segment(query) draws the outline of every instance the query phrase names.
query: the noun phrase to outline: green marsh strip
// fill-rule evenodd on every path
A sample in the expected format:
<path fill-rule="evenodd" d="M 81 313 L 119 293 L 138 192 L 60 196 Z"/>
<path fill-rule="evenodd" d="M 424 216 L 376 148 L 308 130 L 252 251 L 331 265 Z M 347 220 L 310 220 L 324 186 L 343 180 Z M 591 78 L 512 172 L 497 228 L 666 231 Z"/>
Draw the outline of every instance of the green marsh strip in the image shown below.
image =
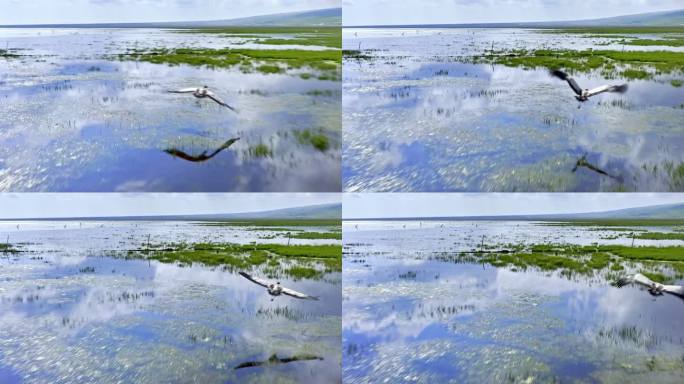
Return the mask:
<path fill-rule="evenodd" d="M 463 59 L 464 61 L 478 64 L 496 64 L 527 69 L 545 68 L 550 69 L 562 69 L 576 73 L 588 73 L 594 71 L 600 71 L 602 76 L 609 79 L 614 78 L 637 79 L 651 79 L 660 74 L 681 74 L 684 70 L 684 52 L 660 51 L 628 51 L 594 50 L 590 49 L 581 51 L 571 50 L 530 50 L 518 49 L 513 50 L 489 52 L 483 55 Z"/>
<path fill-rule="evenodd" d="M 204 243 L 186 244 L 179 244 L 164 244 L 151 246 L 141 250 L 129 251 L 126 257 L 143 258 L 157 260 L 164 263 L 177 263 L 181 265 L 190 265 L 194 263 L 198 263 L 210 266 L 220 266 L 227 270 L 236 271 L 260 268 L 262 272 L 271 277 L 288 276 L 295 278 L 308 278 L 313 279 L 322 278 L 325 273 L 341 272 L 342 264 L 342 245 L 299 245 L 265 244 Z"/>
<path fill-rule="evenodd" d="M 596 273 L 605 273 L 607 277 L 627 269 L 628 265 L 646 274 L 656 275 L 659 281 L 671 281 L 684 277 L 684 247 L 673 246 L 663 247 L 646 246 L 640 247 L 634 247 L 619 245 L 602 245 L 582 246 L 566 244 L 537 244 L 533 245 L 507 245 L 487 246 L 491 250 L 460 254 L 463 259 L 486 263 L 496 267 L 511 267 L 515 270 L 524 270 L 531 267 L 544 271 L 559 271 L 561 275 L 570 277 L 574 274 L 589 275 Z"/>

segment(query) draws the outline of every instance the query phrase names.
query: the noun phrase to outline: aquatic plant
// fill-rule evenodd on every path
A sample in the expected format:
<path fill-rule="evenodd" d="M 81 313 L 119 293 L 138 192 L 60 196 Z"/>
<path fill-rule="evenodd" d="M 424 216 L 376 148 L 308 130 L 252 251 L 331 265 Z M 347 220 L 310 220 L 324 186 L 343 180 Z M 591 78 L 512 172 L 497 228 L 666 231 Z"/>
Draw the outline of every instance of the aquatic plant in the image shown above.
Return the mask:
<path fill-rule="evenodd" d="M 132 250 L 127 252 L 127 257 L 138 257 L 156 260 L 165 263 L 173 263 L 186 264 L 199 263 L 211 266 L 220 266 L 228 270 L 243 270 L 255 267 L 263 267 L 263 272 L 272 277 L 276 277 L 281 273 L 296 278 L 321 278 L 324 273 L 341 271 L 342 259 L 342 252 L 341 245 L 328 244 L 324 245 L 246 244 L 222 243 L 179 243 L 175 244 L 165 244 L 149 245 L 139 250 Z"/>
<path fill-rule="evenodd" d="M 342 232 L 313 232 L 303 231 L 290 235 L 290 238 L 297 239 L 331 239 L 342 240 Z"/>
<path fill-rule="evenodd" d="M 262 143 L 261 143 L 249 148 L 249 154 L 254 157 L 261 158 L 268 157 L 272 157 L 273 155 L 273 151 L 266 145 Z"/>
<path fill-rule="evenodd" d="M 604 77 L 611 78 L 621 77 L 628 79 L 652 79 L 656 74 L 681 73 L 684 66 L 684 52 L 662 51 L 625 51 L 597 50 L 589 49 L 581 51 L 562 49 L 553 50 L 549 49 L 531 50 L 515 49 L 504 51 L 490 52 L 482 55 L 463 58 L 459 59 L 466 62 L 499 64 L 511 67 L 519 67 L 527 69 L 541 68 L 556 69 L 563 69 L 573 73 L 586 73 L 597 70 L 601 72 Z"/>
<path fill-rule="evenodd" d="M 320 151 L 323 152 L 329 149 L 330 143 L 328 137 L 321 133 L 322 132 L 315 133 L 307 129 L 308 130 L 294 131 L 294 133 L 301 145 L 302 144 L 309 144 Z"/>
<path fill-rule="evenodd" d="M 226 68 L 237 67 L 244 73 L 260 72 L 265 73 L 280 73 L 307 68 L 318 72 L 317 79 L 339 81 L 341 77 L 341 62 L 342 56 L 340 50 L 319 50 L 315 51 L 291 49 L 277 50 L 232 48 L 218 49 L 185 48 L 169 49 L 163 48 L 144 51 L 132 51 L 116 56 L 120 60 L 130 60 L 143 61 L 158 64 L 204 66 L 212 68 Z"/>
<path fill-rule="evenodd" d="M 0 243 L 0 253 L 15 253 L 19 252 L 13 245 L 8 242 L 4 243 Z"/>

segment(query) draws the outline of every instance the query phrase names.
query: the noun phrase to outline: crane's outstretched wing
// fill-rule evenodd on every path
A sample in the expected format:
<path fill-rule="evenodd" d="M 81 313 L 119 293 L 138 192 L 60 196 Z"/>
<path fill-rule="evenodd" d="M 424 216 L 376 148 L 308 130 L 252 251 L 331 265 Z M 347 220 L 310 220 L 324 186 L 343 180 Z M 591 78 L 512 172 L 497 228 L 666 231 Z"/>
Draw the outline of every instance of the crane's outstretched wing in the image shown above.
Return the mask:
<path fill-rule="evenodd" d="M 268 288 L 270 282 L 256 277 L 254 277 L 249 274 L 245 272 L 239 272 L 240 275 L 253 282 L 263 287 Z"/>
<path fill-rule="evenodd" d="M 220 105 L 228 108 L 237 113 L 237 110 L 233 107 L 224 102 L 223 100 L 218 97 L 215 93 L 211 92 L 207 92 L 207 97 L 208 97 Z"/>
<path fill-rule="evenodd" d="M 283 287 L 282 289 L 282 293 L 289 296 L 301 299 L 314 300 L 319 300 L 318 297 L 310 296 L 288 288 Z"/>
<path fill-rule="evenodd" d="M 182 88 L 184 89 L 177 90 L 173 90 L 167 91 L 170 93 L 192 93 L 198 90 L 196 89 L 198 88 Z"/>
<path fill-rule="evenodd" d="M 605 85 L 591 89 L 591 90 L 587 91 L 587 97 L 589 97 L 605 92 L 611 92 L 622 93 L 626 92 L 628 87 L 626 83 L 622 85 L 613 86 Z"/>
<path fill-rule="evenodd" d="M 582 96 L 582 88 L 578 85 L 576 81 L 566 73 L 562 71 L 558 70 L 553 70 L 552 72 L 551 70 L 551 75 L 566 81 L 572 89 L 578 96 Z"/>

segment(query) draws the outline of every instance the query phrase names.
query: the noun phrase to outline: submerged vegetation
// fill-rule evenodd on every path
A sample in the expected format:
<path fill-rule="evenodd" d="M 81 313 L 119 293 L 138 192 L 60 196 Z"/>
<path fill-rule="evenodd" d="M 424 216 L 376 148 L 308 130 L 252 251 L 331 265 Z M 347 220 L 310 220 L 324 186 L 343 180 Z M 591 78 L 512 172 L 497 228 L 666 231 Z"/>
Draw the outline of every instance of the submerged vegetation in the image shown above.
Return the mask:
<path fill-rule="evenodd" d="M 294 133 L 298 140 L 300 144 L 309 144 L 318 150 L 322 152 L 326 151 L 330 148 L 330 144 L 329 140 L 327 136 L 320 132 L 313 132 L 310 130 L 303 130 L 299 131 L 295 131 Z"/>
<path fill-rule="evenodd" d="M 329 239 L 342 240 L 342 232 L 305 232 L 301 231 L 291 236 L 291 238 L 296 239 L 309 239 L 313 240 L 320 239 Z"/>
<path fill-rule="evenodd" d="M 18 251 L 12 244 L 8 243 L 0 243 L 0 253 L 17 253 Z"/>
<path fill-rule="evenodd" d="M 11 50 L 6 50 L 0 49 L 0 58 L 16 58 L 21 56 L 14 53 L 13 54 Z"/>
<path fill-rule="evenodd" d="M 203 48 L 180 48 L 172 49 L 164 48 L 145 50 L 132 49 L 116 57 L 121 60 L 132 60 L 149 62 L 158 64 L 204 66 L 212 68 L 237 68 L 244 73 L 257 73 L 269 74 L 290 73 L 304 79 L 312 78 L 337 81 L 341 80 L 341 31 L 331 28 L 290 28 L 272 27 L 242 28 L 232 28 L 181 30 L 182 33 L 209 33 L 222 35 L 226 37 L 246 37 L 254 43 L 268 45 L 295 45 L 328 47 L 329 49 L 316 50 L 294 49 L 270 49 L 236 48 L 213 49 Z"/>

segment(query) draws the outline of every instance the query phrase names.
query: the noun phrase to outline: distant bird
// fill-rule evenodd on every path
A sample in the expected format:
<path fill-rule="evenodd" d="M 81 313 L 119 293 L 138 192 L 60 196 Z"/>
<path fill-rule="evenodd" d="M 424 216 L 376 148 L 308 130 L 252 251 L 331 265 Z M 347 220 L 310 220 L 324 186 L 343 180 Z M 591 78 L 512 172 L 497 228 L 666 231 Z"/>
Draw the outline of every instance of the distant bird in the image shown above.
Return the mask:
<path fill-rule="evenodd" d="M 575 98 L 581 102 L 587 101 L 591 97 L 601 93 L 608 92 L 624 93 L 629 88 L 627 84 L 609 86 L 611 85 L 605 85 L 590 89 L 582 89 L 573 78 L 563 71 L 557 70 L 550 71 L 551 75 L 567 82 L 571 88 L 576 94 Z"/>
<path fill-rule="evenodd" d="M 276 354 L 272 354 L 267 360 L 263 361 L 250 361 L 242 363 L 233 368 L 236 370 L 244 368 L 253 367 L 281 364 L 293 362 L 297 361 L 318 360 L 323 360 L 323 358 L 318 356 L 305 354 L 292 356 L 293 357 L 279 358 Z"/>
<path fill-rule="evenodd" d="M 279 295 L 284 294 L 296 298 L 301 299 L 314 300 L 318 300 L 318 297 L 307 295 L 288 288 L 282 287 L 279 282 L 273 283 L 250 275 L 250 274 L 243 272 L 239 272 L 240 275 L 253 282 L 261 286 L 266 288 L 269 295 L 273 296 L 272 301 Z"/>
<path fill-rule="evenodd" d="M 667 285 L 656 282 L 643 275 L 644 274 L 637 273 L 637 274 L 626 276 L 621 278 L 613 284 L 617 287 L 622 287 L 629 284 L 636 284 L 647 288 L 649 293 L 654 296 L 659 296 L 664 294 L 662 293 L 670 293 L 684 299 L 684 287 L 677 285 Z"/>
<path fill-rule="evenodd" d="M 175 157 L 178 157 L 191 162 L 203 162 L 208 160 L 212 158 L 222 151 L 228 148 L 240 139 L 238 138 L 232 138 L 224 143 L 210 154 L 205 151 L 198 155 L 191 155 L 183 151 L 176 148 L 170 148 L 163 151 Z"/>
<path fill-rule="evenodd" d="M 238 112 L 235 108 L 231 106 L 226 103 L 221 99 L 212 91 L 207 88 L 210 88 L 206 85 L 202 87 L 186 88 L 182 89 L 168 92 L 173 93 L 190 93 L 197 98 L 202 99 L 207 97 L 214 101 L 220 105 L 228 108 L 237 113 Z"/>

